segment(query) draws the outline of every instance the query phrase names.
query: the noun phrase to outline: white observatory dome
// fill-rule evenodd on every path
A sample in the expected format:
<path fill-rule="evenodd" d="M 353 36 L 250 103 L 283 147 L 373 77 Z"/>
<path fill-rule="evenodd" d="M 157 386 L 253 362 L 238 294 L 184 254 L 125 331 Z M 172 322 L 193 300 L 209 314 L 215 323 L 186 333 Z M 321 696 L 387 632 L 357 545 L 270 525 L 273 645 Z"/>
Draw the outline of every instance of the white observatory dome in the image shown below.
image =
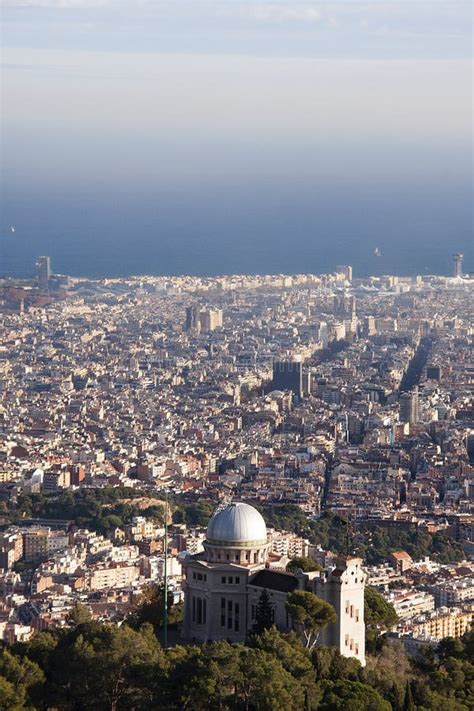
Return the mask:
<path fill-rule="evenodd" d="M 248 504 L 240 502 L 232 502 L 216 512 L 210 520 L 207 529 L 206 542 L 212 545 L 249 546 L 258 546 L 267 544 L 267 531 L 264 519 L 256 509 Z"/>

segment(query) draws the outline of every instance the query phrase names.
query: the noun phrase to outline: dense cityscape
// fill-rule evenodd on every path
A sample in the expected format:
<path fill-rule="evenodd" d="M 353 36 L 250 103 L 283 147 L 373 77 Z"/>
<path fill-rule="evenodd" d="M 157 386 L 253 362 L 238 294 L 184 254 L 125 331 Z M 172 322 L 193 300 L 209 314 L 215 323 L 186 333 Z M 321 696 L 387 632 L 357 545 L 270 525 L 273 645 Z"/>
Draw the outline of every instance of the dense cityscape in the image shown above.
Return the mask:
<path fill-rule="evenodd" d="M 462 254 L 455 254 L 452 276 L 377 276 L 361 279 L 345 264 L 330 274 L 194 277 L 138 277 L 95 280 L 54 275 L 49 257 L 39 257 L 35 280 L 0 279 L 0 637 L 3 643 L 1 708 L 272 709 L 470 709 L 473 702 L 471 653 L 474 604 L 474 441 L 473 278 L 463 274 Z M 122 645 L 123 666 L 140 671 L 120 678 L 104 663 L 105 648 Z M 92 672 L 81 682 L 88 660 L 116 683 L 113 694 Z M 224 678 L 202 681 L 214 664 Z M 71 662 L 71 671 L 56 671 L 64 654 Z M 288 658 L 301 659 L 298 673 Z M 89 656 L 77 647 L 88 643 Z"/>

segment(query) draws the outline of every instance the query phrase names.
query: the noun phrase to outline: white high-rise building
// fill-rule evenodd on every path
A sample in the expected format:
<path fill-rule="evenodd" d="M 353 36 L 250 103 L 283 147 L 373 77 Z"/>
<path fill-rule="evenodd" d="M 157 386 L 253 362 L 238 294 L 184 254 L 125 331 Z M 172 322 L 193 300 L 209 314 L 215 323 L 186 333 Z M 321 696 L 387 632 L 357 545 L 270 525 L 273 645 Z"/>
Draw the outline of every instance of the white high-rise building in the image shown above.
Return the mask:
<path fill-rule="evenodd" d="M 207 309 L 199 312 L 199 318 L 200 322 L 201 332 L 213 331 L 217 328 L 222 327 L 223 319 L 223 315 L 222 310 L 218 309 Z"/>
<path fill-rule="evenodd" d="M 334 606 L 338 620 L 323 630 L 319 643 L 336 646 L 342 655 L 355 658 L 365 665 L 364 591 L 366 576 L 361 567 L 362 560 L 354 557 L 341 558 L 323 572 L 291 574 L 272 567 L 269 561 L 270 543 L 264 519 L 258 511 L 248 504 L 234 502 L 218 508 L 209 522 L 203 552 L 187 556 L 183 561 L 185 605 L 182 635 L 185 639 L 202 642 L 224 639 L 234 642 L 243 642 L 255 623 L 257 606 L 263 590 L 267 591 L 273 611 L 274 623 L 281 632 L 289 632 L 294 626 L 286 611 L 286 601 L 288 594 L 298 589 L 311 591 Z"/>

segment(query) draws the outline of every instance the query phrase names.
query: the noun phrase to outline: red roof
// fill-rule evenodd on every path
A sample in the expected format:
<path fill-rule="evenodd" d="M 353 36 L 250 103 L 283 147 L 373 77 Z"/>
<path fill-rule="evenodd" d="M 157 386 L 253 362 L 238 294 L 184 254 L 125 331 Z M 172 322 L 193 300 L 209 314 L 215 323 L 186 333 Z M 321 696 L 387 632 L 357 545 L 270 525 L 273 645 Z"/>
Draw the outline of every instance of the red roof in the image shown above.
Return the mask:
<path fill-rule="evenodd" d="M 411 560 L 411 556 L 405 551 L 396 551 L 391 553 L 391 556 L 397 560 L 400 560 L 407 559 Z"/>

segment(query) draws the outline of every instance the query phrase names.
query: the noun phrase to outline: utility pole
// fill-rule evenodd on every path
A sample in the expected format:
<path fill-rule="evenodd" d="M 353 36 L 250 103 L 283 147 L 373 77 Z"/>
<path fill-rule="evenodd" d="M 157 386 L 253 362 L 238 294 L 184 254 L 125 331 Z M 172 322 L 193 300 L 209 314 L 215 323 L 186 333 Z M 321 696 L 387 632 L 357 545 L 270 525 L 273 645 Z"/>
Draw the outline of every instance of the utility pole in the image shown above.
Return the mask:
<path fill-rule="evenodd" d="M 168 492 L 166 488 L 165 493 L 165 519 L 164 526 L 165 524 L 164 547 L 164 602 L 163 625 L 163 641 L 164 649 L 167 649 L 168 643 L 168 591 L 167 568 L 168 544 Z"/>
<path fill-rule="evenodd" d="M 350 524 L 349 517 L 346 523 L 346 555 L 348 558 L 349 554 L 349 550 L 350 534 Z"/>

